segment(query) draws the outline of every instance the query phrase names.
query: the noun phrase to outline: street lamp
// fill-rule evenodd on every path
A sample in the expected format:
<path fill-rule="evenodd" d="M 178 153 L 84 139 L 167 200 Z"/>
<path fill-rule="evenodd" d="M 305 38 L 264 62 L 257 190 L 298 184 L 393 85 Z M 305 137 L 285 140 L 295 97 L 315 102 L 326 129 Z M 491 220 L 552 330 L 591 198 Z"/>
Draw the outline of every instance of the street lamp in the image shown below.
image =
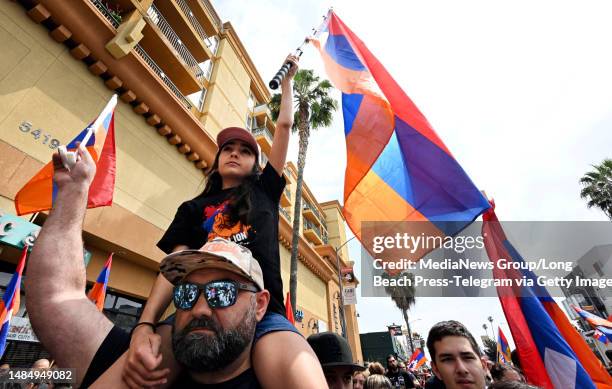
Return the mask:
<path fill-rule="evenodd" d="M 339 250 L 356 237 L 354 236 L 339 246 L 335 248 L 335 252 L 337 264 L 338 279 L 340 291 L 339 295 L 340 299 L 340 308 L 339 310 L 341 318 L 342 336 L 347 340 L 346 327 L 346 323 L 344 309 L 343 287 L 342 282 L 339 253 Z"/>

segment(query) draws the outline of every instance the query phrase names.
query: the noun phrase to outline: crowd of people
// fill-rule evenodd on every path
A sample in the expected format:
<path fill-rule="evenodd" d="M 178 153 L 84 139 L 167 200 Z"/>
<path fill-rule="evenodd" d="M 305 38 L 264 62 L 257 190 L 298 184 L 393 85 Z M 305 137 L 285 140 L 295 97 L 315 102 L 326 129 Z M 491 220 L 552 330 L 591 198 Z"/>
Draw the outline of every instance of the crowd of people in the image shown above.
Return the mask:
<path fill-rule="evenodd" d="M 174 219 L 158 246 L 168 254 L 160 263 L 160 274 L 138 324 L 128 333 L 112 323 L 87 297 L 82 234 L 89 187 L 94 178 L 96 165 L 84 146 L 77 149 L 77 162 L 68 169 L 57 154 L 53 156 L 55 192 L 54 205 L 41 230 L 30 256 L 26 276 L 27 309 L 33 329 L 57 366 L 75 369 L 75 387 L 108 388 L 174 387 L 181 388 L 306 388 L 357 389 L 404 388 L 521 389 L 534 388 L 526 384 L 518 366 L 488 366 L 473 336 L 461 323 L 454 321 L 440 322 L 431 328 L 427 341 L 432 366 L 412 371 L 394 355 L 387 356 L 386 367 L 377 362 L 361 365 L 354 362 L 352 351 L 344 338 L 333 332 L 323 332 L 304 339 L 284 315 L 278 244 L 278 203 L 285 184 L 282 175 L 293 117 L 290 81 L 297 69 L 297 57 L 288 57 L 294 66 L 284 81 L 280 115 L 269 161 L 263 169 L 258 165 L 259 153 L 256 142 L 250 132 L 234 127 L 223 130 L 217 137 L 219 148 L 203 194 L 180 206 Z M 159 319 L 171 301 L 177 311 L 165 321 Z"/>
<path fill-rule="evenodd" d="M 473 337 L 464 325 L 456 321 L 443 321 L 431 328 L 427 341 L 427 345 L 431 358 L 431 368 L 424 366 L 417 371 L 406 369 L 406 365 L 398 361 L 394 354 L 387 355 L 386 368 L 379 362 L 368 363 L 364 366 L 354 363 L 350 348 L 346 340 L 336 333 L 328 332 L 310 336 L 307 340 L 314 350 L 320 362 L 330 389 L 405 389 L 409 388 L 430 389 L 537 389 L 537 387 L 528 385 L 519 368 L 509 364 L 495 364 L 490 370 L 487 361 Z"/>

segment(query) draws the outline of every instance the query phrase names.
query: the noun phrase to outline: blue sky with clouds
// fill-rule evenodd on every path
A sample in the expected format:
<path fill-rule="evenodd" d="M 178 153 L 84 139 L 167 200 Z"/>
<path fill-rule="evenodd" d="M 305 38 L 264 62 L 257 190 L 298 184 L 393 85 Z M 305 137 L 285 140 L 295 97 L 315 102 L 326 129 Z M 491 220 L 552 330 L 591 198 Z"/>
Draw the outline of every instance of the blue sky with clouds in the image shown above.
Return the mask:
<path fill-rule="evenodd" d="M 476 184 L 496 200 L 500 220 L 606 220 L 602 212 L 586 209 L 584 201 L 580 199 L 578 179 L 590 166 L 612 156 L 612 52 L 610 48 L 612 3 L 605 1 L 496 1 L 484 0 L 392 1 L 388 0 L 366 1 L 213 0 L 221 19 L 232 23 L 265 81 L 275 73 L 282 61 L 320 21 L 330 6 L 367 45 L 426 116 L 439 135 Z M 318 200 L 342 199 L 345 162 L 342 116 L 339 112 L 331 128 L 312 133 L 304 177 Z M 491 314 L 509 337 L 509 332 L 497 299 L 433 299 L 419 299 L 410 313 L 414 330 L 424 335 L 436 321 L 452 318 L 462 321 L 479 337 L 485 333 L 481 326 Z M 387 298 L 359 298 L 358 305 L 360 332 L 382 331 L 392 322 L 403 323 L 402 315 Z M 307 48 L 302 58 L 302 67 L 315 69 L 324 77 L 320 61 L 313 48 Z M 349 246 L 359 276 L 360 245 L 354 240 Z M 289 159 L 297 159 L 297 140 L 293 137 Z"/>

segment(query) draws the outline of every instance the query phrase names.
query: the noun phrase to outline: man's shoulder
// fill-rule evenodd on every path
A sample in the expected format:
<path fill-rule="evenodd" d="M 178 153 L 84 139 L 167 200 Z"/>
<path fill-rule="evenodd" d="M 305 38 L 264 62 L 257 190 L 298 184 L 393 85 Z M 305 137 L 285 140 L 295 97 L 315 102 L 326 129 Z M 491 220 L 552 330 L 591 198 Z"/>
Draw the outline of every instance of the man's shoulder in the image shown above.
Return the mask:
<path fill-rule="evenodd" d="M 397 380 L 400 375 L 400 372 L 392 372 L 388 370 L 385 372 L 385 376 L 391 380 L 393 380 L 391 381 Z"/>

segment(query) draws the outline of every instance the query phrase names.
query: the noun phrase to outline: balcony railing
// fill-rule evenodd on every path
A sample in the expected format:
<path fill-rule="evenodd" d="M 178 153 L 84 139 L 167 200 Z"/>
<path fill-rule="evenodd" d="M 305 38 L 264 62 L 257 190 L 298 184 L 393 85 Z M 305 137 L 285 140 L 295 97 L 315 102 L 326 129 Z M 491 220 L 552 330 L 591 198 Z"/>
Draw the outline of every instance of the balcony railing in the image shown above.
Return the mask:
<path fill-rule="evenodd" d="M 205 33 L 204 29 L 195 16 L 187 3 L 183 0 L 176 0 L 177 3 L 194 28 L 196 32 L 201 39 L 211 51 L 214 54 L 216 54 L 218 47 L 218 38 L 215 36 L 210 37 Z"/>
<path fill-rule="evenodd" d="M 271 112 L 269 107 L 268 104 L 267 104 L 263 103 L 265 104 L 260 104 L 256 105 L 253 109 L 254 114 L 258 114 L 261 112 L 266 112 L 267 114 L 271 116 Z"/>
<path fill-rule="evenodd" d="M 279 209 L 280 213 L 284 215 L 286 219 L 290 222 L 292 221 L 291 217 L 288 211 L 283 208 L 279 206 Z"/>
<path fill-rule="evenodd" d="M 290 192 L 289 188 L 286 187 L 284 190 L 284 192 L 288 199 L 291 199 L 291 190 Z"/>
<path fill-rule="evenodd" d="M 206 42 L 208 38 L 203 28 L 194 15 L 192 11 L 184 0 L 176 0 L 176 3 L 181 9 L 190 22 L 201 39 Z"/>
<path fill-rule="evenodd" d="M 318 226 L 308 220 L 304 219 L 303 227 L 305 231 L 306 230 L 310 229 L 315 231 L 316 235 L 323 240 L 321 231 Z"/>
<path fill-rule="evenodd" d="M 252 130 L 252 134 L 256 137 L 261 135 L 265 137 L 267 137 L 271 144 L 273 140 L 273 137 L 270 131 L 265 127 L 260 127 Z"/>
<path fill-rule="evenodd" d="M 146 52 L 143 48 L 138 45 L 136 45 L 134 49 L 147 64 L 160 78 L 184 105 L 189 109 L 193 106 L 180 91 L 155 62 Z M 89 0 L 108 21 L 116 28 L 121 24 L 115 18 L 102 1 L 98 0 Z"/>
<path fill-rule="evenodd" d="M 110 11 L 102 1 L 98 0 L 89 0 L 100 12 L 113 26 L 113 27 L 118 28 L 118 27 L 120 23 L 116 18 Z"/>
<path fill-rule="evenodd" d="M 155 5 L 152 4 L 147 12 L 150 20 L 162 33 L 177 53 L 179 57 L 191 71 L 200 82 L 204 82 L 205 77 L 204 72 L 200 67 L 197 61 L 189 51 Z"/>
<path fill-rule="evenodd" d="M 169 88 L 182 103 L 189 109 L 191 109 L 192 105 L 190 101 L 186 98 L 174 84 L 165 74 L 159 67 L 150 57 L 143 48 L 136 44 L 134 49 L 149 66 L 161 79 Z"/>
<path fill-rule="evenodd" d="M 303 201 L 303 204 L 302 209 L 305 210 L 311 210 L 315 215 L 319 221 L 323 221 L 323 220 L 318 210 L 308 202 L 307 201 Z"/>
<path fill-rule="evenodd" d="M 220 19 L 216 12 L 208 0 L 200 0 L 200 3 L 206 8 L 208 12 L 211 16 L 218 30 L 221 31 L 222 29 L 222 24 Z"/>

